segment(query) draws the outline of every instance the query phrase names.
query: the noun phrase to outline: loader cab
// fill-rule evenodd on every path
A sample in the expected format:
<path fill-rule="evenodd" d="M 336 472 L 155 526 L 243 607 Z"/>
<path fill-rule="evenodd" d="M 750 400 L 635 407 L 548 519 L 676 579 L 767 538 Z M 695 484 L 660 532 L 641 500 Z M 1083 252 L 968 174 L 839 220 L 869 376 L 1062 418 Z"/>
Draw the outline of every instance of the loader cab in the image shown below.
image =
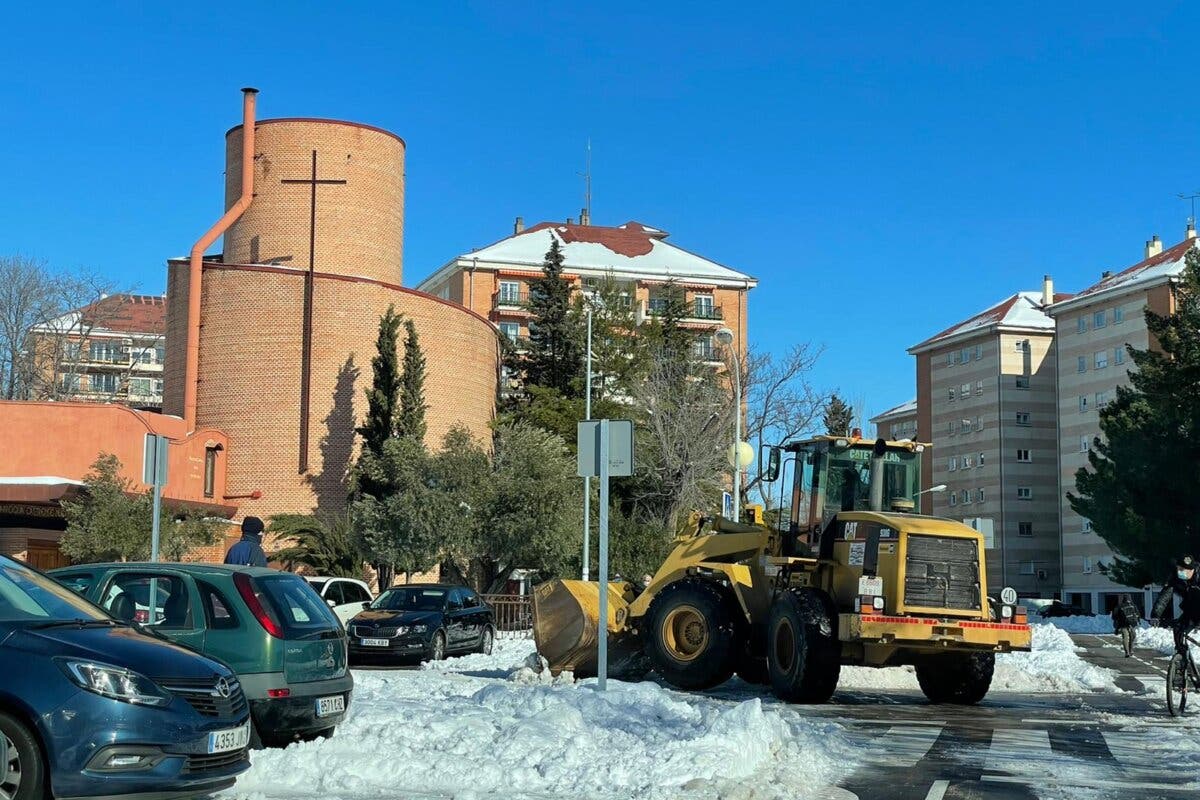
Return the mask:
<path fill-rule="evenodd" d="M 872 510 L 899 513 L 911 513 L 916 509 L 920 491 L 921 456 L 926 446 L 911 442 L 870 441 L 855 437 L 837 437 L 825 436 L 784 445 L 783 449 L 794 454 L 795 462 L 793 477 L 789 533 L 810 544 L 815 543 L 816 536 L 838 512 Z"/>

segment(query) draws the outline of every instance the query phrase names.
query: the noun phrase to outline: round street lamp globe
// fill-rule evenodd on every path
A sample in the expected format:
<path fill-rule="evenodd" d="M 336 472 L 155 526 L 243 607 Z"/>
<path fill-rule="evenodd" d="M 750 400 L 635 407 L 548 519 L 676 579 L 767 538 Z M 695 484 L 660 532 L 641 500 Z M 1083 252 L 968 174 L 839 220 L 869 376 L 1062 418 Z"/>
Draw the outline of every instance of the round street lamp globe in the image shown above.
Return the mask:
<path fill-rule="evenodd" d="M 726 346 L 731 345 L 734 339 L 733 333 L 728 327 L 722 327 L 716 331 L 714 335 L 715 339 L 718 343 Z"/>
<path fill-rule="evenodd" d="M 752 445 L 745 441 L 741 441 L 734 445 L 730 445 L 727 452 L 727 457 L 730 465 L 736 468 L 744 468 L 749 466 L 754 461 L 754 453 Z"/>

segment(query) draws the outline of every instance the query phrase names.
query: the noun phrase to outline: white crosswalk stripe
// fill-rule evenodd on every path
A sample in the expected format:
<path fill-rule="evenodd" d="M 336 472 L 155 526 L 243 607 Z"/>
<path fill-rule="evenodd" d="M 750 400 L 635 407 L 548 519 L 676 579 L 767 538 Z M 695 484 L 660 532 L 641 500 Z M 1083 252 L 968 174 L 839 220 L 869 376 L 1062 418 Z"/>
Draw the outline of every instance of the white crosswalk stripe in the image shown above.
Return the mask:
<path fill-rule="evenodd" d="M 1027 770 L 1030 764 L 1047 764 L 1054 758 L 1048 732 L 1040 729 L 994 729 L 985 764 L 985 771 L 992 772 L 1019 773 Z"/>
<path fill-rule="evenodd" d="M 908 768 L 917 764 L 926 756 L 941 733 L 942 726 L 895 726 L 888 728 L 884 735 L 873 740 L 871 751 L 868 757 L 871 763 L 876 765 Z"/>

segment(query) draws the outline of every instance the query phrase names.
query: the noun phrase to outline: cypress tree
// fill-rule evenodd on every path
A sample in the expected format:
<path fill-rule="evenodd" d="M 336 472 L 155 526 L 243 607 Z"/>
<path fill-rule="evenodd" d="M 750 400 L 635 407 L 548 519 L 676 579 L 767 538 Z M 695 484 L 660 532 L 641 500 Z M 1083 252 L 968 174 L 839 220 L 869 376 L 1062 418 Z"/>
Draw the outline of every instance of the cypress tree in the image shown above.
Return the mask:
<path fill-rule="evenodd" d="M 1175 557 L 1200 550 L 1200 432 L 1200 251 L 1189 249 L 1176 298 L 1176 313 L 1164 316 L 1146 309 L 1145 321 L 1157 348 L 1141 350 L 1126 346 L 1135 368 L 1129 370 L 1129 386 L 1116 388 L 1115 400 L 1098 412 L 1103 439 L 1095 439 L 1088 454 L 1089 466 L 1076 472 L 1076 493 L 1067 493 L 1072 509 L 1092 523 L 1092 530 L 1108 544 L 1116 560 L 1099 566 L 1114 582 L 1136 587 L 1162 581 Z"/>
<path fill-rule="evenodd" d="M 845 436 L 849 434 L 854 414 L 853 409 L 844 402 L 835 392 L 827 402 L 823 414 L 823 421 L 827 434 L 834 436 Z"/>
<path fill-rule="evenodd" d="M 571 313 L 571 286 L 563 277 L 563 256 L 557 238 L 552 237 L 550 250 L 546 253 L 542 276 L 530 283 L 529 306 L 532 318 L 528 352 L 523 360 L 526 384 L 554 389 L 566 397 L 580 396 L 583 359 L 578 321 Z"/>
<path fill-rule="evenodd" d="M 394 435 L 401 377 L 397 356 L 399 329 L 402 319 L 390 304 L 387 311 L 380 319 L 376 345 L 376 354 L 372 360 L 373 379 L 371 388 L 367 390 L 368 408 L 366 422 L 355 431 L 363 437 L 364 446 L 376 455 L 381 454 L 383 444 Z"/>
<path fill-rule="evenodd" d="M 425 401 L 424 388 L 426 361 L 421 348 L 415 325 L 412 320 L 405 320 L 406 335 L 403 368 L 399 396 L 399 411 L 396 424 L 396 435 L 400 437 L 409 437 L 423 442 L 427 428 L 425 416 L 428 407 Z"/>

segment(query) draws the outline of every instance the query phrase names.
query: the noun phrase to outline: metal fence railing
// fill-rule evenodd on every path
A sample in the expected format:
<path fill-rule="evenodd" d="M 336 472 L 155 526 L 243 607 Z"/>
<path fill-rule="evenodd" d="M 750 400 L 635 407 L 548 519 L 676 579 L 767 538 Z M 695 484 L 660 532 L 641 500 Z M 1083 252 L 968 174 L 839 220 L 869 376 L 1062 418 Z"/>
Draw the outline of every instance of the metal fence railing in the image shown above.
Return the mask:
<path fill-rule="evenodd" d="M 532 598 L 528 595 L 484 594 L 481 599 L 493 610 L 497 635 L 502 638 L 531 638 L 533 625 Z"/>

